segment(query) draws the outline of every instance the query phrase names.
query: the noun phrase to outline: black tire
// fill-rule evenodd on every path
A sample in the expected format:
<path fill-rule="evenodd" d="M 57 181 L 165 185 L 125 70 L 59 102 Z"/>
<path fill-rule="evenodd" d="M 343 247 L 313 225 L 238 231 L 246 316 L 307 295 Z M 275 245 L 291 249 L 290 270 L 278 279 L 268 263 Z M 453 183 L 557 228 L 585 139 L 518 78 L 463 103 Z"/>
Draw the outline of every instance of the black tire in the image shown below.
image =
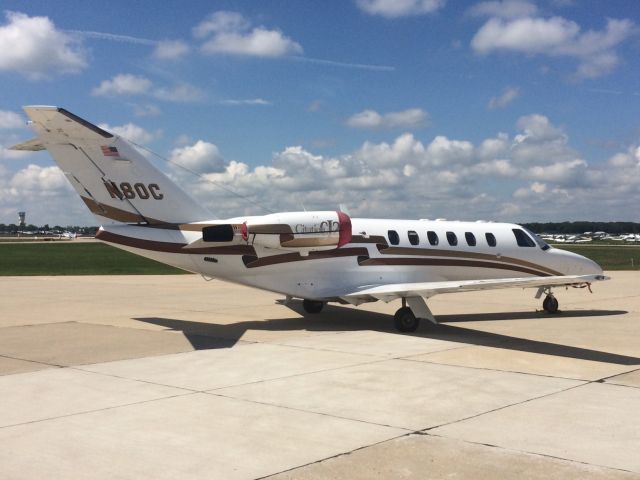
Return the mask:
<path fill-rule="evenodd" d="M 401 332 L 406 333 L 415 332 L 419 326 L 420 320 L 417 318 L 415 316 L 409 307 L 403 307 L 398 310 L 394 316 L 394 325 L 397 330 Z"/>
<path fill-rule="evenodd" d="M 558 312 L 559 304 L 558 300 L 553 296 L 548 294 L 543 302 L 543 308 L 547 313 L 554 314 Z"/>
<path fill-rule="evenodd" d="M 312 314 L 316 314 L 321 312 L 324 306 L 324 302 L 320 301 L 304 299 L 302 305 L 303 303 L 303 308 L 306 313 Z"/>

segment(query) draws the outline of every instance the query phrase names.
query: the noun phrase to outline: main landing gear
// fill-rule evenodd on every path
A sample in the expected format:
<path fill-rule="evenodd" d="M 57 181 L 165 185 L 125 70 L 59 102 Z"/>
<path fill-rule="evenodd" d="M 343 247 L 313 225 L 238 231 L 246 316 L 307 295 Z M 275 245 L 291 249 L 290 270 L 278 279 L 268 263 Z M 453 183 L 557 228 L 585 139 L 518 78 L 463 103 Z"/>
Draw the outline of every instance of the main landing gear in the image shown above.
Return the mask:
<path fill-rule="evenodd" d="M 558 300 L 553 295 L 552 293 L 548 293 L 545 298 L 543 302 L 543 308 L 547 313 L 554 314 L 558 312 L 559 304 Z"/>
<path fill-rule="evenodd" d="M 542 305 L 545 312 L 552 314 L 557 313 L 559 308 L 559 304 L 558 300 L 554 296 L 550 287 L 539 287 L 535 297 L 537 299 L 541 298 L 542 295 L 545 294 L 545 298 Z"/>
<path fill-rule="evenodd" d="M 324 302 L 315 300 L 304 299 L 302 303 L 305 312 L 311 314 L 316 314 L 321 312 L 324 306 Z"/>
<path fill-rule="evenodd" d="M 412 297 L 402 298 L 402 307 L 394 314 L 394 325 L 397 330 L 404 333 L 408 333 L 415 332 L 418 328 L 420 324 L 420 319 L 426 319 L 437 326 L 437 321 L 428 307 L 424 298 L 416 296 L 417 297 Z"/>
<path fill-rule="evenodd" d="M 401 308 L 395 313 L 394 318 L 394 325 L 397 330 L 401 332 L 408 333 L 416 331 L 420 323 L 420 319 L 416 317 L 410 308 L 405 306 Z"/>

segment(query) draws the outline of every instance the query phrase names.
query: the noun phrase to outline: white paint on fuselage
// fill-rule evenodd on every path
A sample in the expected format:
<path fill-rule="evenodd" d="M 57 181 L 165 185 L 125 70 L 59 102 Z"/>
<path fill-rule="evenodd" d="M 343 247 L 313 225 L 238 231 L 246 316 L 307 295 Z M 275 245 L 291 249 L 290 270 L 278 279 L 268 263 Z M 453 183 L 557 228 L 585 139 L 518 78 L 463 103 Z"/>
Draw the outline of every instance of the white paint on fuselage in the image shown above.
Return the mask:
<path fill-rule="evenodd" d="M 355 256 L 314 259 L 247 268 L 239 255 L 169 253 L 113 244 L 131 252 L 196 273 L 258 288 L 298 297 L 316 299 L 331 298 L 349 293 L 363 287 L 388 284 L 456 280 L 470 280 L 504 278 L 521 278 L 535 275 L 526 272 L 482 266 L 422 265 L 374 265 L 360 266 Z M 515 259 L 566 275 L 602 274 L 600 267 L 589 259 L 573 253 L 551 248 L 544 250 L 537 245 L 533 247 L 522 247 L 517 245 L 512 229 L 521 229 L 520 225 L 501 223 L 410 220 L 358 219 L 352 218 L 353 237 L 384 237 L 389 245 L 389 230 L 396 231 L 400 239 L 397 247 L 420 250 L 431 249 L 436 256 L 412 255 L 410 251 L 399 254 L 387 255 L 380 253 L 375 243 L 350 243 L 341 248 L 366 248 L 370 259 L 391 258 L 440 258 L 436 253 L 451 255 L 463 259 L 474 258 L 474 254 L 484 255 L 480 261 Z M 202 239 L 201 231 L 177 230 L 122 225 L 104 227 L 107 231 L 132 238 L 177 244 L 189 244 Z M 255 247 L 258 258 L 288 253 L 283 250 Z M 200 222 L 204 225 L 242 223 L 246 218 L 229 219 Z M 231 243 L 204 243 L 204 246 L 247 245 L 238 235 Z M 439 240 L 438 245 L 431 245 L 427 236 L 428 231 L 436 232 Z M 454 232 L 459 243 L 452 247 L 447 240 L 447 232 Z M 409 230 L 417 233 L 419 240 L 418 245 L 411 245 L 408 234 Z M 475 246 L 469 246 L 464 235 L 468 232 L 472 233 L 477 241 Z M 496 239 L 496 247 L 488 246 L 485 233 L 492 233 Z M 217 262 L 205 261 L 205 257 L 214 258 Z"/>

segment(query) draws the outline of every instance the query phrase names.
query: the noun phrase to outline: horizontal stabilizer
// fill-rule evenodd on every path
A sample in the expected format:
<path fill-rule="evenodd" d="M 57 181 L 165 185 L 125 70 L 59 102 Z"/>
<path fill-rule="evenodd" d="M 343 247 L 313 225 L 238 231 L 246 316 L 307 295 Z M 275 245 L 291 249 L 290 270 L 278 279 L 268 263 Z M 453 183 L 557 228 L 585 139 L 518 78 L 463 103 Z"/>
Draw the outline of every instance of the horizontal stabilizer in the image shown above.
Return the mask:
<path fill-rule="evenodd" d="M 39 138 L 35 138 L 30 140 L 13 146 L 9 148 L 10 150 L 23 151 L 41 151 L 46 149 L 43 143 Z"/>

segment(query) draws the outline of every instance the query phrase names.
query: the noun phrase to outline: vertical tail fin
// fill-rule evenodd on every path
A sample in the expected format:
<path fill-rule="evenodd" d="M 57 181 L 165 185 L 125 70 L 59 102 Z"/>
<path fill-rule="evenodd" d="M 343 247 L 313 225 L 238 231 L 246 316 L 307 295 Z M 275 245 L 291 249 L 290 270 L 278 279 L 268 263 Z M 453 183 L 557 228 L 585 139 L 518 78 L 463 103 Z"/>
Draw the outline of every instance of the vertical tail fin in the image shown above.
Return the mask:
<path fill-rule="evenodd" d="M 31 125 L 37 133 L 39 141 L 32 141 L 13 147 L 19 149 L 47 149 L 85 203 L 102 225 L 117 223 L 156 224 L 175 223 L 185 223 L 210 219 L 212 214 L 193 200 L 156 168 L 127 141 L 104 130 L 61 108 L 46 106 L 28 106 L 23 108 L 32 121 Z"/>

